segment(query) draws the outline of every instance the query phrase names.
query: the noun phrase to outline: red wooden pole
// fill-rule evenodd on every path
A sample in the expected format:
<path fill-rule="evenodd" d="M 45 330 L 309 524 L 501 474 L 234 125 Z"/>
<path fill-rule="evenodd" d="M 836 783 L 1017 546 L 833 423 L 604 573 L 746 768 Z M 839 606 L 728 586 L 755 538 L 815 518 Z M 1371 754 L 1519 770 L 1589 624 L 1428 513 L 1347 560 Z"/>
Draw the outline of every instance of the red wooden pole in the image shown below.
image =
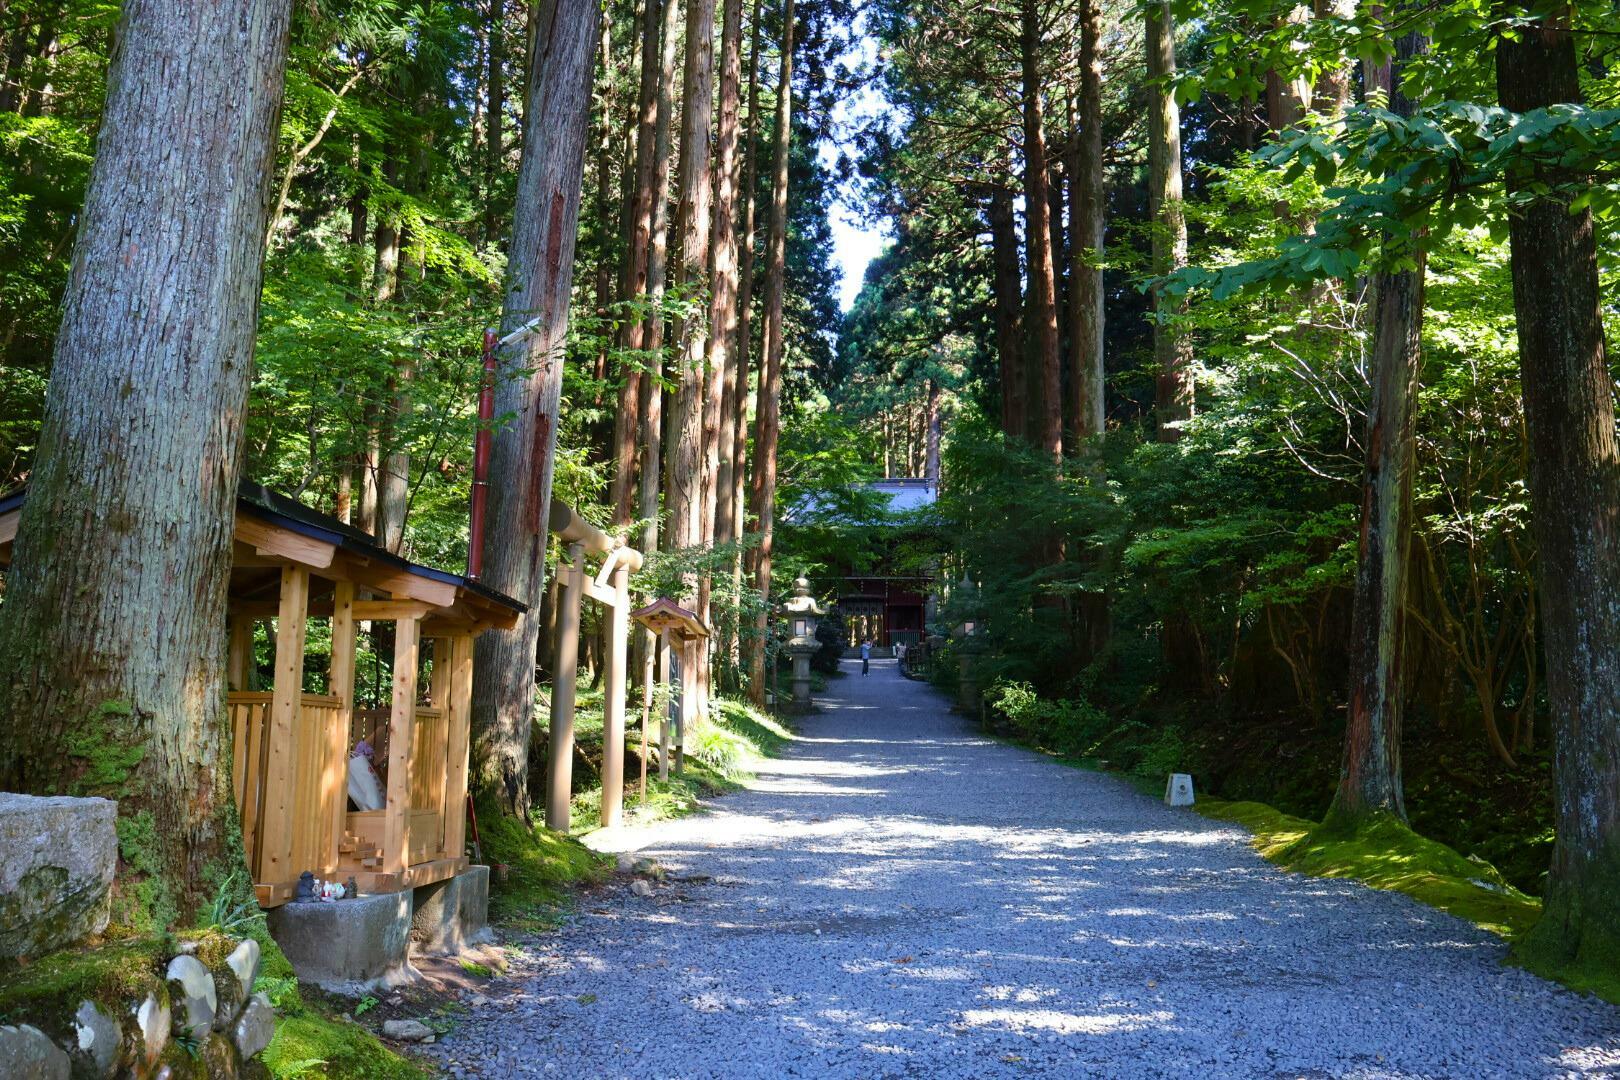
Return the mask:
<path fill-rule="evenodd" d="M 491 447 L 495 381 L 497 368 L 497 335 L 494 329 L 485 329 L 482 354 L 483 368 L 478 401 L 478 426 L 475 439 L 469 530 L 469 542 L 466 578 L 475 582 L 481 575 L 485 518 L 488 488 L 488 475 Z"/>

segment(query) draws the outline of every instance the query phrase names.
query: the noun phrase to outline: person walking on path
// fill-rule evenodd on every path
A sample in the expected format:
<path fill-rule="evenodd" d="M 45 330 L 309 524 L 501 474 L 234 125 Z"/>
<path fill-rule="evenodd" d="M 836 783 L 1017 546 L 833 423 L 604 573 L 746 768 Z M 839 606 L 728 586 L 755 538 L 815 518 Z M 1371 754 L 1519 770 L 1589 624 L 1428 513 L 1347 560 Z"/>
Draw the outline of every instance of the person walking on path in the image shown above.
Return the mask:
<path fill-rule="evenodd" d="M 870 669 L 870 660 L 872 649 L 872 644 L 870 639 L 864 639 L 860 646 L 860 654 L 862 666 L 862 675 L 869 675 Z"/>

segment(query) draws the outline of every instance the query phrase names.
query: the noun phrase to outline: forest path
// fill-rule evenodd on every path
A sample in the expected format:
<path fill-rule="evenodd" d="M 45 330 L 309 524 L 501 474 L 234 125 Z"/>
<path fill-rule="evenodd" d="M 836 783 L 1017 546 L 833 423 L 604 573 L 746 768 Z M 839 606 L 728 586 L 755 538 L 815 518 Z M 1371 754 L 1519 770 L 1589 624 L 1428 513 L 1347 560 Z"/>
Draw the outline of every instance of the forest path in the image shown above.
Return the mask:
<path fill-rule="evenodd" d="M 665 863 L 673 879 L 640 898 L 622 881 L 590 897 L 559 931 L 532 939 L 511 973 L 432 1052 L 454 1075 L 606 1077 L 1333 1077 L 1620 1076 L 1620 1011 L 1500 964 L 1505 949 L 1495 937 L 1398 894 L 1282 873 L 1256 856 L 1241 829 L 1163 806 L 1110 776 L 1072 769 L 973 732 L 931 688 L 901 679 L 891 662 L 875 662 L 868 678 L 849 662 L 784 759 L 767 763 L 748 791 L 717 801 L 710 813 L 627 832 L 618 839 Z"/>

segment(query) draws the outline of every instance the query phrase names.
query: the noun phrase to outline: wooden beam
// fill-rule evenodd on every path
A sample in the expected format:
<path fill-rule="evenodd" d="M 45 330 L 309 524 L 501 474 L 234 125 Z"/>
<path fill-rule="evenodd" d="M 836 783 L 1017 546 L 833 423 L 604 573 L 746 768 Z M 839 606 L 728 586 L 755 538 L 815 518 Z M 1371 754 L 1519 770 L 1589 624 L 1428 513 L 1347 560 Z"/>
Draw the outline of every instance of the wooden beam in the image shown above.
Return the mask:
<path fill-rule="evenodd" d="M 389 593 L 395 600 L 416 600 L 441 608 L 449 608 L 457 601 L 457 586 L 386 566 L 379 566 L 366 560 L 346 556 L 342 561 L 342 570 L 358 584 Z"/>
<path fill-rule="evenodd" d="M 258 555 L 284 558 L 302 564 L 308 568 L 321 569 L 331 566 L 337 551 L 337 545 L 318 540 L 248 515 L 237 514 L 234 535 L 236 539 L 253 547 Z"/>
<path fill-rule="evenodd" d="M 393 693 L 389 724 L 389 746 L 386 800 L 384 810 L 384 836 L 382 846 L 382 871 L 386 873 L 402 873 L 409 864 L 410 766 L 417 692 L 420 620 L 414 617 L 398 619 L 394 654 Z"/>
<path fill-rule="evenodd" d="M 447 759 L 444 815 L 444 853 L 453 859 L 462 855 L 464 843 L 473 666 L 473 635 L 465 634 L 448 639 L 450 643 Z"/>
<path fill-rule="evenodd" d="M 335 587 L 331 632 L 331 659 L 328 691 L 341 700 L 336 723 L 328 734 L 330 741 L 328 763 L 334 772 L 327 781 L 336 785 L 329 854 L 334 870 L 339 858 L 339 849 L 346 831 L 348 797 L 347 784 L 349 737 L 352 725 L 355 687 L 356 631 L 353 609 L 355 588 L 352 582 L 340 581 Z"/>
<path fill-rule="evenodd" d="M 418 620 L 434 612 L 434 605 L 417 601 L 391 600 L 387 601 L 369 600 L 358 600 L 353 602 L 353 614 L 355 619 L 384 621 L 397 620 Z"/>
<path fill-rule="evenodd" d="M 422 632 L 423 637 L 456 637 L 464 635 L 476 636 L 491 627 L 491 623 L 475 620 L 463 620 L 435 615 L 423 619 Z"/>
<path fill-rule="evenodd" d="M 295 771 L 298 754 L 298 723 L 301 701 L 309 583 L 309 570 L 299 564 L 283 567 L 276 635 L 276 661 L 264 783 L 265 797 L 261 828 L 260 877 L 268 882 L 296 879 L 304 868 L 291 867 L 293 842 Z"/>
<path fill-rule="evenodd" d="M 249 616 L 233 614 L 228 621 L 229 630 L 227 664 L 228 690 L 243 692 L 255 689 L 251 684 L 254 658 L 254 620 Z"/>

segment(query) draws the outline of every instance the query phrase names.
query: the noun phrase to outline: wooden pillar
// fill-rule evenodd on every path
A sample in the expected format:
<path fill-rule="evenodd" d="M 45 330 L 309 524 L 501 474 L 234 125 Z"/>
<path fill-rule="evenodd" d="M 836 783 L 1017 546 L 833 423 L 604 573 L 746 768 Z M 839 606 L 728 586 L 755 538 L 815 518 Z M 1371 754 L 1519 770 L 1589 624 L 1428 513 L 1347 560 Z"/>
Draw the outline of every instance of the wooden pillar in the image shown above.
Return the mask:
<path fill-rule="evenodd" d="M 356 629 L 353 613 L 355 590 L 353 582 L 339 581 L 335 583 L 331 624 L 331 656 L 328 691 L 341 701 L 328 733 L 328 772 L 326 780 L 332 813 L 330 847 L 323 853 L 328 874 L 336 870 L 339 857 L 339 849 L 347 826 L 347 783 L 350 733 L 355 699 Z"/>
<path fill-rule="evenodd" d="M 580 542 L 568 545 L 568 567 L 562 575 L 562 589 L 558 600 L 554 641 L 553 681 L 547 750 L 546 827 L 565 832 L 569 829 L 578 653 L 584 576 L 584 551 Z"/>
<path fill-rule="evenodd" d="M 688 733 L 699 708 L 699 660 L 701 655 L 702 639 L 693 638 L 682 642 L 681 706 L 677 714 L 676 742 L 674 749 L 676 771 L 679 775 L 684 773 L 684 759 Z"/>
<path fill-rule="evenodd" d="M 388 770 L 383 832 L 382 871 L 386 873 L 403 873 L 409 864 L 410 770 L 417 689 L 420 636 L 420 616 L 411 616 L 397 619 L 389 734 Z"/>
<path fill-rule="evenodd" d="M 253 655 L 254 621 L 251 616 L 239 614 L 230 616 L 227 663 L 227 684 L 230 691 L 247 691 L 251 689 L 250 683 L 253 666 Z"/>
<path fill-rule="evenodd" d="M 661 781 L 667 781 L 669 774 L 669 761 L 671 746 L 671 712 L 677 706 L 673 696 L 675 687 L 671 671 L 671 660 L 674 655 L 670 645 L 668 629 L 660 631 L 658 653 L 658 667 L 670 697 L 662 711 L 660 735 L 660 760 L 659 777 Z"/>
<path fill-rule="evenodd" d="M 629 570 L 620 562 L 615 565 L 610 578 L 614 599 L 608 614 L 608 652 L 605 668 L 604 727 L 604 757 L 602 769 L 602 793 L 601 824 L 605 827 L 616 825 L 621 821 L 624 769 L 627 654 L 630 606 L 628 586 Z"/>
<path fill-rule="evenodd" d="M 310 577 L 305 567 L 289 565 L 282 567 L 276 635 L 276 666 L 268 731 L 266 764 L 263 784 L 264 806 L 261 822 L 262 845 L 258 857 L 254 881 L 279 884 L 294 881 L 305 868 L 292 866 L 298 733 Z"/>
<path fill-rule="evenodd" d="M 464 846 L 473 662 L 473 637 L 468 633 L 449 638 L 450 647 L 446 784 L 446 798 L 443 850 L 446 857 L 454 858 L 462 855 Z"/>
<path fill-rule="evenodd" d="M 430 682 L 428 698 L 433 709 L 444 710 L 449 690 L 449 639 L 441 637 L 431 638 L 431 657 Z"/>

